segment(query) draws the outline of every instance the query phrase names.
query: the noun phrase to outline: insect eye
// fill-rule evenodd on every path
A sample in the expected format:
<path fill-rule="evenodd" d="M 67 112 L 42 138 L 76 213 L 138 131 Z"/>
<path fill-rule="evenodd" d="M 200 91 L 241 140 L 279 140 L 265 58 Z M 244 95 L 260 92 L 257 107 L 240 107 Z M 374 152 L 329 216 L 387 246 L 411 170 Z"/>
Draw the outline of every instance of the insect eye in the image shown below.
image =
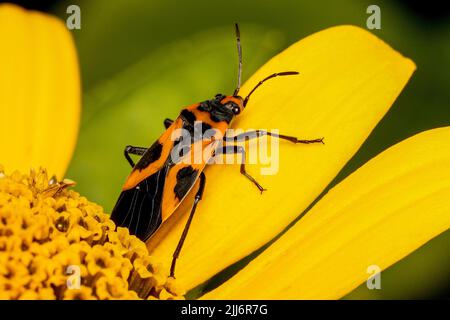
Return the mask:
<path fill-rule="evenodd" d="M 240 113 L 240 108 L 238 106 L 234 106 L 233 108 L 232 106 L 232 112 L 236 115 Z"/>

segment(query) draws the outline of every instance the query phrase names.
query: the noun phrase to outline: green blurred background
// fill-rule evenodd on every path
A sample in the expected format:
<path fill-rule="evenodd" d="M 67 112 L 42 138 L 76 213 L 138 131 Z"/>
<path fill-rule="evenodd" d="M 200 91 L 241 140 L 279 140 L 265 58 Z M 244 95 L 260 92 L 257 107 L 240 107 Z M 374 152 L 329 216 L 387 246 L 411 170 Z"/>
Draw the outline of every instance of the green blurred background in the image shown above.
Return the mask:
<path fill-rule="evenodd" d="M 369 159 L 388 147 L 420 131 L 450 124 L 450 77 L 450 14 L 438 0 L 415 5 L 406 1 L 299 1 L 233 1 L 114 0 L 66 1 L 43 1 L 15 1 L 25 6 L 55 14 L 65 20 L 67 5 L 76 4 L 81 7 L 81 30 L 73 30 L 80 59 L 83 87 L 83 115 L 78 145 L 67 176 L 77 181 L 78 191 L 104 206 L 108 212 L 113 206 L 121 186 L 130 169 L 123 156 L 123 148 L 127 145 L 148 146 L 163 130 L 162 122 L 165 117 L 175 117 L 182 106 L 211 97 L 218 92 L 229 93 L 234 89 L 236 74 L 236 56 L 233 22 L 240 22 L 244 57 L 244 79 L 248 78 L 254 71 L 272 56 L 303 37 L 328 27 L 341 24 L 352 24 L 365 28 L 368 15 L 365 10 L 371 3 L 381 7 L 381 29 L 372 32 L 415 61 L 418 68 L 409 84 L 386 116 L 379 124 L 361 149 L 341 172 L 332 185 L 339 181 Z M 346 299 L 396 299 L 449 298 L 450 278 L 450 233 L 446 232 L 403 260 L 382 273 L 382 290 L 369 290 L 363 285 L 347 296 Z"/>

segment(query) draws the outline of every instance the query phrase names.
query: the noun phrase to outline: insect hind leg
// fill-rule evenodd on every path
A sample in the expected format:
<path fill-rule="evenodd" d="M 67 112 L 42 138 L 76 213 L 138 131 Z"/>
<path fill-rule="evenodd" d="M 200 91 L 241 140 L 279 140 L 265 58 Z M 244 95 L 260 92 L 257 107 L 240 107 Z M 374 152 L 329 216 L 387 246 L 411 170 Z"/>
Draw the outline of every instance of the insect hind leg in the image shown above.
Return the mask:
<path fill-rule="evenodd" d="M 175 278 L 175 272 L 176 262 L 178 258 L 185 240 L 187 236 L 191 223 L 197 207 L 197 205 L 202 198 L 206 182 L 206 177 L 204 173 L 205 172 L 201 172 L 199 179 L 200 179 L 199 188 L 196 193 L 193 205 L 189 217 L 187 221 L 180 239 L 176 248 L 173 255 L 170 272 L 171 277 Z"/>
<path fill-rule="evenodd" d="M 134 161 L 131 158 L 129 154 L 133 154 L 136 155 L 141 156 L 146 152 L 147 148 L 143 147 L 137 147 L 129 145 L 125 147 L 124 151 L 124 155 L 126 159 L 133 168 L 135 165 Z"/>

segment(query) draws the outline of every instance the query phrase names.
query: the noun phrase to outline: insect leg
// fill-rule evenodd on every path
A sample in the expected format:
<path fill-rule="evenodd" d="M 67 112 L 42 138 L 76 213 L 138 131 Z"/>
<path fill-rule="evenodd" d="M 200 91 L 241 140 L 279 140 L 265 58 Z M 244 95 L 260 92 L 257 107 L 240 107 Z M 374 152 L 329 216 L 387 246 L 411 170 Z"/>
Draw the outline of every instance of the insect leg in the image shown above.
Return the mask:
<path fill-rule="evenodd" d="M 130 154 L 132 154 L 142 156 L 145 152 L 147 149 L 148 148 L 141 147 L 137 147 L 129 145 L 125 147 L 124 151 L 124 155 L 127 160 L 131 166 L 132 167 L 136 166 L 134 162 L 129 155 Z"/>
<path fill-rule="evenodd" d="M 173 121 L 173 120 L 166 118 L 164 121 L 164 125 L 165 129 L 167 129 L 172 125 Z"/>
<path fill-rule="evenodd" d="M 309 144 L 314 143 L 320 143 L 324 144 L 323 139 L 324 138 L 313 139 L 311 140 L 299 139 L 296 137 L 279 134 L 272 133 L 264 130 L 253 130 L 255 131 L 244 132 L 246 133 L 239 134 L 233 137 L 229 137 L 225 136 L 223 141 L 232 142 L 236 142 L 241 141 L 258 138 L 266 135 L 289 141 L 295 143 Z"/>
<path fill-rule="evenodd" d="M 241 154 L 241 158 L 240 173 L 243 175 L 253 183 L 258 188 L 261 193 L 267 190 L 261 186 L 256 180 L 256 179 L 246 172 L 245 163 L 246 155 L 244 147 L 240 146 L 230 145 L 232 146 L 224 146 L 220 149 L 216 151 L 216 154 Z"/>
<path fill-rule="evenodd" d="M 170 272 L 170 277 L 174 277 L 176 262 L 177 258 L 178 258 L 185 240 L 187 236 L 197 205 L 201 199 L 203 194 L 206 181 L 206 177 L 204 173 L 205 172 L 201 172 L 199 179 L 200 179 L 199 188 L 195 196 L 194 202 L 189 217 L 187 221 L 180 239 L 176 248 L 173 254 L 172 262 Z"/>

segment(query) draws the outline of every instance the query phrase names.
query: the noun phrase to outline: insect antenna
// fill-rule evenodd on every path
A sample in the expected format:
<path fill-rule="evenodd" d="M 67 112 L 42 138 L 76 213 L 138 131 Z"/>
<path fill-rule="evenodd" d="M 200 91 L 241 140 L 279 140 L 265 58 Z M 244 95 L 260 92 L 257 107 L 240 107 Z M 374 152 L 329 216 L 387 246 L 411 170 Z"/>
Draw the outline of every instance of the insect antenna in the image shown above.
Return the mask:
<path fill-rule="evenodd" d="M 237 23 L 235 23 L 235 27 L 237 46 L 239 63 L 238 68 L 238 77 L 237 86 L 235 90 L 233 95 L 236 96 L 239 92 L 241 84 L 242 72 L 242 51 L 240 39 L 240 32 L 239 27 Z"/>
<path fill-rule="evenodd" d="M 293 71 L 287 71 L 285 72 L 281 72 L 272 74 L 269 76 L 260 81 L 250 92 L 246 97 L 244 100 L 243 105 L 246 106 L 250 97 L 254 91 L 266 81 L 275 77 L 280 76 L 295 75 L 299 74 L 299 72 Z"/>

